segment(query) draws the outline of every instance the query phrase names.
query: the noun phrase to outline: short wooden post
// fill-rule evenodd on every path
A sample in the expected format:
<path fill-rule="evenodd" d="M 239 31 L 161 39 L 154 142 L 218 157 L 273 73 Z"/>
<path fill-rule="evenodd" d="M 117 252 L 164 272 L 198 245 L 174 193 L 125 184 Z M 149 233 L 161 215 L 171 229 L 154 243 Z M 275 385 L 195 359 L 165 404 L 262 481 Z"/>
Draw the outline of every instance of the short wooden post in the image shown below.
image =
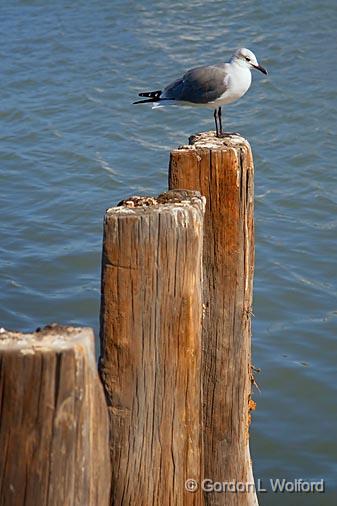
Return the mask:
<path fill-rule="evenodd" d="M 98 377 L 94 353 L 94 336 L 91 329 L 51 325 L 32 334 L 22 334 L 1 329 L 0 338 L 0 506 L 102 506 L 109 505 L 110 481 L 110 464 L 108 446 L 108 416 L 103 390 Z"/>
<path fill-rule="evenodd" d="M 205 505 L 250 506 L 258 504 L 253 485 L 252 469 L 249 452 L 249 409 L 254 403 L 250 402 L 251 386 L 251 313 L 254 260 L 253 205 L 253 162 L 251 150 L 247 141 L 239 136 L 223 139 L 216 139 L 213 133 L 204 133 L 190 138 L 190 146 L 184 146 L 171 152 L 169 176 L 169 189 L 182 188 L 200 191 L 207 199 L 205 219 L 203 264 L 204 280 L 203 362 L 203 413 L 204 479 L 220 482 L 250 483 L 245 493 L 241 491 L 221 493 L 205 492 Z"/>
<path fill-rule="evenodd" d="M 135 505 L 146 506 L 199 505 L 203 499 L 200 490 L 192 494 L 185 489 L 185 481 L 189 478 L 199 481 L 201 474 L 201 436 L 200 432 L 201 414 L 201 323 L 202 311 L 201 262 L 203 227 L 204 200 L 194 192 L 170 192 L 155 199 L 136 197 L 123 202 L 122 206 L 109 209 L 105 215 L 102 274 L 101 353 L 100 369 L 107 396 L 111 423 L 112 487 L 111 503 L 115 506 Z"/>

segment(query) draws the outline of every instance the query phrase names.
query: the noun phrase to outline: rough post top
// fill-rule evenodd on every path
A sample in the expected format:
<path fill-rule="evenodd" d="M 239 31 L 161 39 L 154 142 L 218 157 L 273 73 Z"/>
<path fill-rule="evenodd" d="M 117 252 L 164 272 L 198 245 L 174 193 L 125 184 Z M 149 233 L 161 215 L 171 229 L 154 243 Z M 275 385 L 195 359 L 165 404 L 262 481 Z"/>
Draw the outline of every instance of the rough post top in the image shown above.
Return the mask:
<path fill-rule="evenodd" d="M 186 209 L 188 206 L 199 210 L 204 213 L 206 198 L 201 196 L 200 192 L 191 190 L 181 189 L 176 190 L 170 190 L 155 197 L 149 196 L 133 196 L 123 200 L 115 207 L 107 209 L 105 218 L 107 218 L 111 215 L 131 215 L 142 215 L 157 212 L 161 212 L 179 208 L 180 209 Z"/>
<path fill-rule="evenodd" d="M 177 149 L 191 149 L 189 150 L 200 149 L 225 150 L 229 148 L 240 148 L 244 146 L 250 149 L 249 142 L 243 137 L 239 134 L 233 134 L 229 136 L 218 138 L 213 130 L 208 132 L 203 132 L 192 135 L 189 139 L 189 144 L 181 146 Z"/>
<path fill-rule="evenodd" d="M 27 333 L 22 333 L 14 331 L 10 331 L 0 327 L 0 350 L 12 350 L 19 349 L 23 353 L 35 353 L 35 351 L 54 351 L 68 349 L 73 347 L 79 342 L 88 348 L 92 352 L 94 348 L 94 334 L 92 329 L 88 327 L 78 327 L 66 326 L 55 324 L 51 324 L 42 328 L 38 328 L 35 332 Z"/>

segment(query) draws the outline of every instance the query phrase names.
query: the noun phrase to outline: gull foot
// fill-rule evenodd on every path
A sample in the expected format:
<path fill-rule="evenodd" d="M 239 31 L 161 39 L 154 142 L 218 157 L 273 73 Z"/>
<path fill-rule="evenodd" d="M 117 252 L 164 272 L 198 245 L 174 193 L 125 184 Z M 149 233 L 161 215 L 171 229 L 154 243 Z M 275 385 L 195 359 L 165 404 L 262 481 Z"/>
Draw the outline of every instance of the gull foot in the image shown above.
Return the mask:
<path fill-rule="evenodd" d="M 221 132 L 216 136 L 219 138 L 229 137 L 236 136 L 240 136 L 241 138 L 241 134 L 237 132 Z"/>

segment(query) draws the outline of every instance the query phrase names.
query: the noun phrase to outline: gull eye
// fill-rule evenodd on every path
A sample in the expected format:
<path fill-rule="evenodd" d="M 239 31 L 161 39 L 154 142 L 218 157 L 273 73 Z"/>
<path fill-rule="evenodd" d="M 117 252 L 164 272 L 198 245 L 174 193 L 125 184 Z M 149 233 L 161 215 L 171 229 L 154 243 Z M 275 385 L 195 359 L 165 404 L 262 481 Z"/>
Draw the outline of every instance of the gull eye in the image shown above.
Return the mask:
<path fill-rule="evenodd" d="M 250 58 L 249 57 L 245 57 L 245 59 L 248 63 L 250 60 Z"/>

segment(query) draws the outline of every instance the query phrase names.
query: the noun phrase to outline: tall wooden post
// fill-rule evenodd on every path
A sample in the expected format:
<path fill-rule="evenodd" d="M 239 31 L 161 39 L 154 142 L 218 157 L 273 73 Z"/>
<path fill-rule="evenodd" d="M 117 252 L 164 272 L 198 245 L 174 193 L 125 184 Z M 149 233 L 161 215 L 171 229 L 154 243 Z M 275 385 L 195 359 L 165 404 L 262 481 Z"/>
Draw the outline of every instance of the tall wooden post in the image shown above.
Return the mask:
<path fill-rule="evenodd" d="M 94 352 L 94 336 L 91 329 L 51 325 L 32 334 L 23 334 L 1 330 L 0 335 L 0 506 L 98 506 L 109 505 L 110 481 L 110 464 L 108 446 L 108 416 L 103 390 L 98 377 Z"/>
<path fill-rule="evenodd" d="M 185 488 L 185 481 L 189 478 L 199 481 L 201 474 L 201 363 L 201 325 L 202 309 L 201 264 L 204 200 L 194 192 L 170 192 L 157 198 L 131 198 L 121 206 L 109 209 L 105 215 L 102 272 L 101 353 L 100 369 L 108 400 L 111 427 L 112 495 L 111 503 L 115 506 L 135 505 L 144 506 L 201 505 L 202 492 L 189 493 Z"/>
<path fill-rule="evenodd" d="M 252 486 L 253 480 L 249 449 L 249 417 L 251 385 L 251 313 L 254 260 L 253 205 L 253 162 L 251 150 L 247 141 L 238 136 L 222 139 L 215 138 L 213 133 L 203 133 L 190 139 L 190 145 L 171 151 L 169 178 L 169 189 L 182 188 L 200 191 L 207 201 L 205 219 L 203 265 L 204 279 L 203 362 L 203 433 L 204 461 L 203 478 L 218 482 L 251 483 L 246 492 L 241 491 L 220 493 L 205 492 L 206 505 L 249 506 L 257 504 L 256 495 Z"/>

